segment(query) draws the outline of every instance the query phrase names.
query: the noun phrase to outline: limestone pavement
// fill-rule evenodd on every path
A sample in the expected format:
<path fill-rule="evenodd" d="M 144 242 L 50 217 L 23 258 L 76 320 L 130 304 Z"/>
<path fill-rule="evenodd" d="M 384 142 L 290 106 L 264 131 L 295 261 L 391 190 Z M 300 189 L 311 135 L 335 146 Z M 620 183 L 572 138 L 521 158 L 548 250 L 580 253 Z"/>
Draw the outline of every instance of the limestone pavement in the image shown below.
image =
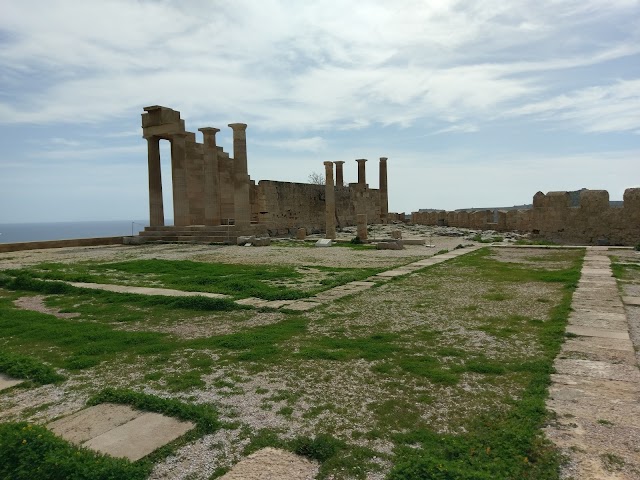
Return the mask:
<path fill-rule="evenodd" d="M 606 248 L 588 247 L 580 281 L 574 295 L 567 333 L 572 336 L 565 343 L 554 365 L 557 373 L 553 375 L 547 407 L 557 414 L 556 422 L 545 429 L 547 435 L 570 459 L 563 473 L 565 477 L 584 480 L 597 479 L 640 479 L 640 451 L 637 444 L 640 439 L 640 373 L 636 361 L 624 309 L 611 268 Z"/>

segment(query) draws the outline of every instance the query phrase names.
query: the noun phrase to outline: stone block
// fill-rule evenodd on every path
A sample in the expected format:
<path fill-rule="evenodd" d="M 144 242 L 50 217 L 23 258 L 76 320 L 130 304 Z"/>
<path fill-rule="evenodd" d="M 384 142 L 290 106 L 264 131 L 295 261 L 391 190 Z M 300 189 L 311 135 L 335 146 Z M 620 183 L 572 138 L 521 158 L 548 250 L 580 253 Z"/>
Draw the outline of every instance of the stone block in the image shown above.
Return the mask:
<path fill-rule="evenodd" d="M 264 246 L 270 246 L 271 244 L 271 239 L 268 237 L 264 237 L 260 238 L 256 238 L 253 242 L 253 246 L 259 247 Z"/>
<path fill-rule="evenodd" d="M 316 247 L 331 247 L 333 243 L 334 242 L 330 239 L 319 239 L 315 244 Z"/>
<path fill-rule="evenodd" d="M 376 249 L 379 250 L 400 250 L 405 249 L 401 240 L 395 240 L 397 241 L 381 242 L 377 243 L 376 245 Z"/>
<path fill-rule="evenodd" d="M 304 228 L 298 228 L 296 232 L 296 239 L 299 240 L 303 240 L 306 238 L 307 234 L 306 229 Z"/>
<path fill-rule="evenodd" d="M 396 239 L 401 239 L 402 237 L 402 232 L 399 230 L 392 230 L 390 234 L 391 238 Z"/>
<path fill-rule="evenodd" d="M 246 243 L 252 244 L 255 242 L 256 238 L 255 236 L 238 236 L 237 239 L 237 245 L 243 245 L 248 244 Z"/>

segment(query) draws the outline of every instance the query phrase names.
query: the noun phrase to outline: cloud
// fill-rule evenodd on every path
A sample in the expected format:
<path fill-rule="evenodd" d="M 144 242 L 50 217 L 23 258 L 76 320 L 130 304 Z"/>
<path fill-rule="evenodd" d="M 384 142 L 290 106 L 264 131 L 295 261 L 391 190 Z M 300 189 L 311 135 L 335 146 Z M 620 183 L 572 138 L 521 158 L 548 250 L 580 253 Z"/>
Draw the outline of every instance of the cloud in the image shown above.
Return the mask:
<path fill-rule="evenodd" d="M 640 79 L 635 80 L 622 80 L 610 85 L 596 86 L 580 89 L 545 100 L 524 105 L 508 112 L 507 116 L 530 116 L 538 120 L 559 123 L 567 123 L 584 131 L 597 133 L 630 131 L 640 133 Z"/>
<path fill-rule="evenodd" d="M 274 147 L 294 151 L 307 151 L 316 152 L 323 149 L 326 145 L 325 140 L 321 137 L 315 135 L 314 137 L 291 139 L 287 139 L 268 141 L 258 140 L 253 143 L 260 145 Z"/>
<path fill-rule="evenodd" d="M 468 124 L 457 124 L 438 130 L 433 133 L 434 135 L 438 134 L 447 133 L 455 133 L 459 132 L 464 133 L 474 133 L 479 131 L 479 128 L 475 125 L 466 123 Z"/>
<path fill-rule="evenodd" d="M 6 5 L 0 27 L 5 34 L 0 56 L 10 89 L 22 89 L 20 95 L 0 96 L 0 123 L 99 123 L 112 118 L 133 118 L 145 104 L 163 104 L 184 111 L 197 118 L 214 115 L 220 123 L 241 119 L 261 129 L 312 131 L 328 128 L 361 129 L 375 124 L 409 126 L 426 119 L 493 117 L 548 90 L 548 82 L 539 73 L 591 65 L 638 53 L 637 35 L 615 38 L 606 33 L 586 35 L 592 26 L 615 20 L 621 23 L 638 8 L 638 2 L 559 1 L 468 2 L 454 1 L 345 2 L 327 1 L 295 4 L 274 0 L 260 2 L 240 1 L 215 5 L 196 1 L 172 2 L 131 2 L 122 0 L 78 5 L 74 1 L 38 2 L 28 1 Z"/>

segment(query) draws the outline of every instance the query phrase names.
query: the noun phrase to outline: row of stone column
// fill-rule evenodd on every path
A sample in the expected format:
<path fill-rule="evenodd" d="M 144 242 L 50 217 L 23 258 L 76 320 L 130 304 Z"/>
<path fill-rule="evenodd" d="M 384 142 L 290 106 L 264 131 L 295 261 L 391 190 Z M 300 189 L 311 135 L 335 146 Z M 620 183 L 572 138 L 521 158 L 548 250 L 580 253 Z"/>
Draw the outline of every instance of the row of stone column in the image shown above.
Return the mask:
<path fill-rule="evenodd" d="M 204 225 L 221 225 L 221 209 L 218 152 L 215 135 L 221 129 L 208 127 L 198 129 L 203 133 L 203 179 L 198 178 L 200 172 L 189 175 L 189 167 L 193 168 L 194 159 L 187 158 L 186 141 L 187 133 L 173 133 L 168 136 L 171 146 L 171 167 L 173 192 L 174 224 L 178 226 L 191 225 L 188 190 L 189 178 L 193 181 L 203 181 Z M 237 226 L 245 227 L 250 225 L 250 181 L 247 165 L 246 131 L 247 125 L 242 123 L 234 123 L 228 125 L 233 131 L 234 167 L 234 221 Z M 164 136 L 147 136 L 148 146 L 149 193 L 150 205 L 150 226 L 164 226 L 164 214 L 159 142 Z"/>
<path fill-rule="evenodd" d="M 343 167 L 344 161 L 335 161 L 337 162 L 324 161 L 325 172 L 326 238 L 332 239 L 336 238 L 336 208 L 335 204 L 334 163 L 336 168 L 336 183 L 339 187 L 344 185 Z M 379 172 L 380 214 L 380 221 L 385 225 L 388 221 L 388 201 L 387 178 L 387 157 L 380 157 Z M 357 159 L 358 167 L 358 187 L 363 189 L 367 187 L 366 180 L 366 170 L 365 164 L 368 159 Z M 366 227 L 366 214 L 363 212 L 357 212 L 358 224 L 362 224 L 362 217 L 365 218 L 364 223 Z"/>

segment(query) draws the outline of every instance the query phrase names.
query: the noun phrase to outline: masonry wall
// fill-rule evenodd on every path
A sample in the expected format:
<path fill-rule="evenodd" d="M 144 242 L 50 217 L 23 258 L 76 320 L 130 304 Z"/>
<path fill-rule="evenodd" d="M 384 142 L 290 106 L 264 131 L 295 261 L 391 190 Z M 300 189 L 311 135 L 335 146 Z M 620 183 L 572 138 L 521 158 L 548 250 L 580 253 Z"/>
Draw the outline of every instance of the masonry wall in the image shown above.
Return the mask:
<path fill-rule="evenodd" d="M 272 235 L 280 235 L 294 232 L 299 228 L 304 228 L 309 232 L 323 232 L 325 228 L 325 185 L 260 180 L 257 185 L 252 185 L 251 202 L 252 220 L 266 225 Z M 336 213 L 336 227 L 342 227 L 356 225 L 356 213 L 360 207 L 366 212 L 368 224 L 380 223 L 380 197 L 379 190 L 360 187 L 352 183 L 349 187 L 336 187 L 335 191 Z"/>
<path fill-rule="evenodd" d="M 533 208 L 528 210 L 493 211 L 489 210 L 466 212 L 451 212 L 441 211 L 412 213 L 412 222 L 416 224 L 450 226 L 473 229 L 486 230 L 530 232 L 533 237 L 567 244 L 606 245 L 637 245 L 640 241 L 640 187 L 625 190 L 622 207 L 611 207 L 609 201 L 609 193 L 603 190 L 585 190 L 581 192 L 579 206 L 571 207 L 570 193 L 566 192 L 538 192 L 533 198 Z"/>

